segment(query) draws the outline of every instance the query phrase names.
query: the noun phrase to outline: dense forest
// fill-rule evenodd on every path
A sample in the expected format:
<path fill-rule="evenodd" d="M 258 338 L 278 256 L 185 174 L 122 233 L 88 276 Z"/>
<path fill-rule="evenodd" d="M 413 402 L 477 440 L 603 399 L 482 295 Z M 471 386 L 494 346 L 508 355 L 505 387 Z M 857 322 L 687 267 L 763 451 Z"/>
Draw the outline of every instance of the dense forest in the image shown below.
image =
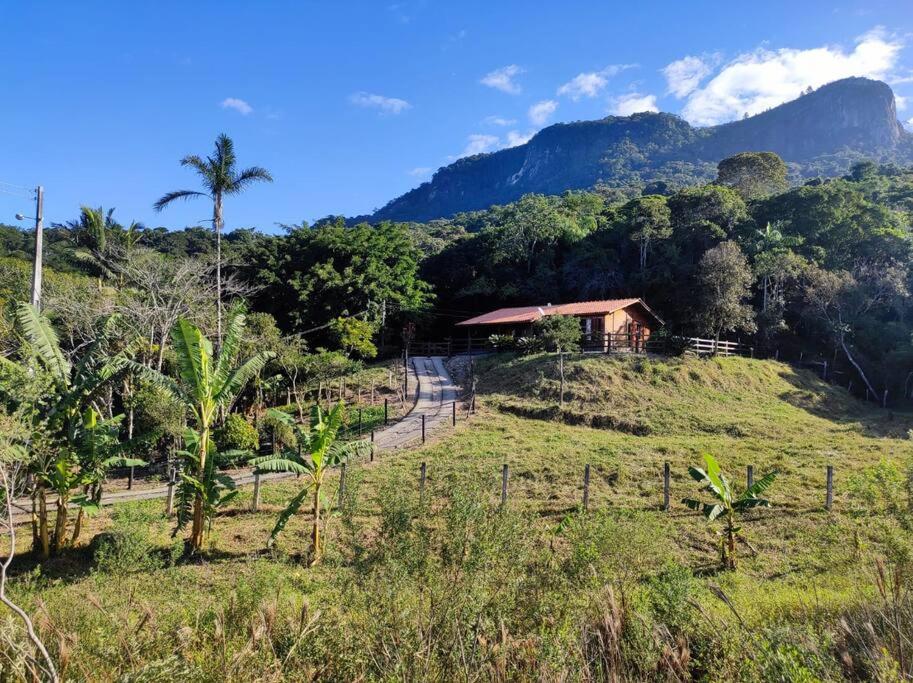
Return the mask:
<path fill-rule="evenodd" d="M 503 305 L 537 304 L 627 296 L 642 296 L 665 320 L 667 333 L 739 338 L 759 348 L 790 347 L 832 355 L 859 367 L 874 392 L 902 395 L 913 360 L 908 292 L 913 264 L 910 230 L 913 207 L 913 169 L 861 161 L 843 177 L 811 180 L 790 188 L 785 164 L 774 154 L 741 154 L 721 162 L 716 181 L 671 192 L 661 182 L 625 190 L 570 191 L 560 196 L 528 195 L 513 203 L 424 223 L 347 224 L 341 216 L 286 227 L 276 236 L 245 228 L 228 233 L 222 242 L 229 298 L 242 298 L 273 335 L 294 335 L 302 349 L 346 349 L 354 358 L 399 353 L 403 323 L 415 321 L 420 338 L 439 339 L 448 336 L 457 320 Z M 73 349 L 89 336 L 97 316 L 117 311 L 131 318 L 154 344 L 164 338 L 177 313 L 190 316 L 206 330 L 213 327 L 212 280 L 214 240 L 211 230 L 196 226 L 177 231 L 121 224 L 113 212 L 86 208 L 79 219 L 49 228 L 46 237 L 46 309 Z M 0 299 L 6 303 L 27 297 L 31 234 L 5 225 L 0 230 Z M 0 341 L 7 350 L 14 344 L 9 304 Z"/>

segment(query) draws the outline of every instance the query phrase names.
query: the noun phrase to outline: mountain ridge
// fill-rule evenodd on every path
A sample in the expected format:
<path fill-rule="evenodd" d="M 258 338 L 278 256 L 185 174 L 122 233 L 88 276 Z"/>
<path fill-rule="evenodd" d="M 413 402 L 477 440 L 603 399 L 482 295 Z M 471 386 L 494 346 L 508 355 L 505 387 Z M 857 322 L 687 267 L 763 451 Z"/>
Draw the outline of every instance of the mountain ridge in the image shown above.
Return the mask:
<path fill-rule="evenodd" d="M 913 162 L 913 138 L 898 121 L 893 90 L 881 81 L 855 77 L 836 81 L 754 116 L 712 127 L 695 127 L 677 115 L 660 112 L 554 124 L 539 131 L 527 143 L 495 152 L 470 156 L 438 169 L 432 179 L 394 199 L 366 219 L 371 220 L 429 220 L 509 202 L 529 192 L 556 194 L 572 189 L 587 189 L 599 184 L 615 187 L 661 181 L 673 186 L 713 179 L 718 161 L 741 151 L 773 151 L 785 159 L 799 176 L 842 173 L 853 158 L 873 158 L 880 161 Z"/>

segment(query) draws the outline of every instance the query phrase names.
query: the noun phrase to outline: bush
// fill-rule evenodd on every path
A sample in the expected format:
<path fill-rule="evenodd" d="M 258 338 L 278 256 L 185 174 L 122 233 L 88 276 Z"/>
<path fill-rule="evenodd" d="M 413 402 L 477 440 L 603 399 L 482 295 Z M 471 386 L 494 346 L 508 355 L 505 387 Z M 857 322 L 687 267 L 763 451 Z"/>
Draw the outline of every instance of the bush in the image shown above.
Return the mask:
<path fill-rule="evenodd" d="M 517 345 L 517 341 L 513 335 L 505 334 L 494 334 L 489 336 L 488 343 L 492 348 L 498 351 L 507 351 L 516 349 Z"/>
<path fill-rule="evenodd" d="M 234 450 L 256 452 L 259 448 L 259 436 L 256 428 L 251 425 L 244 417 L 236 413 L 232 413 L 227 416 L 224 425 L 216 431 L 215 439 L 220 451 L 227 451 Z"/>
<path fill-rule="evenodd" d="M 540 318 L 533 325 L 533 330 L 542 348 L 547 351 L 557 351 L 572 352 L 579 351 L 582 334 L 580 321 L 577 317 L 562 315 L 553 315 Z"/>
<path fill-rule="evenodd" d="M 130 505 L 114 508 L 112 515 L 112 528 L 95 536 L 90 545 L 96 570 L 102 573 L 117 576 L 146 572 L 161 568 L 166 563 L 165 558 L 158 550 L 154 542 L 152 530 L 157 526 L 160 516 Z"/>

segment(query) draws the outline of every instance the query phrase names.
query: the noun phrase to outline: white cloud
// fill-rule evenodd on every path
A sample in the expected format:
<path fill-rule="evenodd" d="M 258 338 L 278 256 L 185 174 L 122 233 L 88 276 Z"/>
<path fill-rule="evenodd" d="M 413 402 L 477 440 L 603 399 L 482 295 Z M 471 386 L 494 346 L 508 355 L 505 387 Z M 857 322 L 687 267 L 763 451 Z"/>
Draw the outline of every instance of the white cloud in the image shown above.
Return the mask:
<path fill-rule="evenodd" d="M 895 103 L 897 111 L 902 111 L 906 110 L 908 102 L 908 98 L 900 95 L 895 94 Z"/>
<path fill-rule="evenodd" d="M 349 100 L 354 104 L 362 107 L 379 109 L 381 112 L 391 114 L 398 114 L 412 106 L 410 103 L 402 99 L 373 94 L 362 91 L 350 95 Z"/>
<path fill-rule="evenodd" d="M 510 126 L 516 124 L 516 119 L 510 119 L 498 116 L 488 116 L 482 121 L 486 124 L 505 127 Z"/>
<path fill-rule="evenodd" d="M 891 72 L 897 65 L 903 44 L 900 39 L 890 36 L 882 29 L 876 29 L 859 37 L 853 50 L 848 52 L 838 46 L 827 46 L 802 50 L 787 48 L 776 50 L 760 49 L 740 55 L 726 65 L 703 87 L 691 92 L 682 112 L 683 116 L 691 122 L 700 125 L 713 125 L 740 117 L 746 114 L 753 115 L 797 97 L 809 86 L 816 88 L 832 81 L 852 76 L 863 76 L 882 80 L 891 78 Z"/>
<path fill-rule="evenodd" d="M 515 64 L 511 64 L 492 71 L 485 75 L 479 82 L 485 85 L 509 94 L 519 94 L 522 90 L 521 86 L 513 79 L 524 72 L 522 68 Z"/>
<path fill-rule="evenodd" d="M 592 98 L 597 96 L 605 87 L 611 77 L 626 69 L 636 66 L 632 64 L 622 64 L 620 65 L 611 65 L 599 71 L 580 73 L 568 82 L 560 86 L 557 91 L 557 95 L 570 97 L 573 101 L 577 101 L 584 97 Z"/>
<path fill-rule="evenodd" d="M 659 112 L 656 101 L 656 96 L 651 94 L 643 94 L 635 92 L 615 97 L 610 100 L 610 113 L 619 116 L 628 116 L 635 113 L 642 112 Z"/>
<path fill-rule="evenodd" d="M 721 58 L 717 53 L 708 57 L 687 56 L 669 64 L 662 70 L 668 85 L 668 92 L 679 98 L 685 97 L 697 89 L 701 82 L 710 74 Z"/>
<path fill-rule="evenodd" d="M 232 109 L 245 116 L 253 112 L 253 108 L 249 103 L 242 99 L 230 97 L 223 100 L 220 104 L 221 107 L 227 109 Z"/>
<path fill-rule="evenodd" d="M 544 100 L 534 104 L 529 108 L 528 113 L 529 120 L 535 125 L 540 126 L 544 125 L 549 118 L 554 114 L 558 106 L 558 102 L 554 100 Z"/>
<path fill-rule="evenodd" d="M 533 136 L 534 132 L 521 133 L 520 131 L 512 130 L 507 133 L 507 137 L 505 147 L 510 148 L 524 144 L 530 140 Z"/>
<path fill-rule="evenodd" d="M 407 172 L 409 176 L 418 177 L 425 177 L 429 175 L 432 170 L 430 167 L 415 167 Z"/>
<path fill-rule="evenodd" d="M 465 148 L 458 158 L 479 154 L 490 151 L 498 146 L 500 142 L 498 136 L 483 134 L 470 134 L 467 139 L 467 144 Z"/>
<path fill-rule="evenodd" d="M 907 120 L 905 124 L 906 128 L 912 132 L 913 132 L 913 118 L 911 118 Z"/>

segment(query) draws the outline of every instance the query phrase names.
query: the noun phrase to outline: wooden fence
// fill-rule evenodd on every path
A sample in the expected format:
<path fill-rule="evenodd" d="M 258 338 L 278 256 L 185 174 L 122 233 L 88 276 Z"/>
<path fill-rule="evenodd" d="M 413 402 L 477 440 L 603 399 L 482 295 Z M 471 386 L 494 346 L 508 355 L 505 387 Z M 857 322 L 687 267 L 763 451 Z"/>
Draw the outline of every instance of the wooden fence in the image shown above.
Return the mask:
<path fill-rule="evenodd" d="M 671 511 L 673 507 L 673 502 L 671 498 L 671 466 L 669 462 L 664 462 L 661 481 L 661 497 L 654 508 L 667 512 Z M 827 464 L 824 469 L 822 478 L 823 488 L 823 510 L 832 511 L 834 504 L 834 483 L 835 469 L 833 465 Z M 580 511 L 587 512 L 591 506 L 590 476 L 591 466 L 587 463 L 583 467 L 582 480 L 582 491 L 580 501 Z M 508 502 L 509 494 L 510 468 L 506 463 L 501 466 L 500 501 L 503 506 Z M 419 491 L 423 496 L 429 471 L 427 463 L 423 461 L 420 465 L 419 472 Z M 751 487 L 754 482 L 754 465 L 748 465 L 746 469 L 746 477 L 745 488 Z"/>
<path fill-rule="evenodd" d="M 708 355 L 730 356 L 734 355 L 753 356 L 753 348 L 740 342 L 706 339 L 694 337 L 656 337 L 646 336 L 642 333 L 623 333 L 584 334 L 581 341 L 581 350 L 586 353 L 644 353 L 667 354 L 689 351 L 703 356 Z M 441 341 L 413 341 L 409 343 L 408 350 L 410 356 L 438 356 L 451 357 L 455 355 L 473 355 L 501 350 L 510 350 L 509 346 L 499 345 L 490 337 L 468 337 L 464 338 L 452 338 Z"/>

